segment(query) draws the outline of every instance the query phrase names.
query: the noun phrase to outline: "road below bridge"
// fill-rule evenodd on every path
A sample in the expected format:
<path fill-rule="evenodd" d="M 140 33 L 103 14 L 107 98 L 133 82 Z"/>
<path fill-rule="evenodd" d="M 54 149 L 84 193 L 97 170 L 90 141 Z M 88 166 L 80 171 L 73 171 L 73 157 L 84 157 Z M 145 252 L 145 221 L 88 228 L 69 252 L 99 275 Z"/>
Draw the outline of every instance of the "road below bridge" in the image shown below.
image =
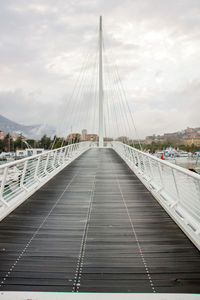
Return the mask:
<path fill-rule="evenodd" d="M 89 292 L 178 293 L 200 293 L 200 253 L 158 203 L 144 186 L 122 160 L 112 149 L 96 149 L 88 150 L 51 180 L 0 223 L 0 289 L 6 291 L 51 291 L 74 292 Z"/>

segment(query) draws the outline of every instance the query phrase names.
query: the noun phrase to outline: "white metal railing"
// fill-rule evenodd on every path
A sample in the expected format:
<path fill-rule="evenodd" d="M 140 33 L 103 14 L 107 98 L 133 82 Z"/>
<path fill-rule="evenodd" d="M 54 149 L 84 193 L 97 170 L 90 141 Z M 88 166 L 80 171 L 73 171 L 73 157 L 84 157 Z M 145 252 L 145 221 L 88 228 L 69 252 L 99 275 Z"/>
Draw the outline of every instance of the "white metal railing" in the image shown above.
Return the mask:
<path fill-rule="evenodd" d="M 19 160 L 13 162 L 0 165 L 0 221 L 18 206 L 37 190 L 76 158 L 88 149 L 89 149 L 91 142 L 80 142 L 82 143 L 72 144 L 64 147 L 49 151 L 44 152 L 44 153 Z"/>
<path fill-rule="evenodd" d="M 196 246 L 200 249 L 200 175 L 197 174 L 178 166 L 174 165 L 148 154 L 120 142 L 112 142 L 112 147 L 124 160 L 148 189 L 165 209 L 174 220 L 188 236 Z"/>

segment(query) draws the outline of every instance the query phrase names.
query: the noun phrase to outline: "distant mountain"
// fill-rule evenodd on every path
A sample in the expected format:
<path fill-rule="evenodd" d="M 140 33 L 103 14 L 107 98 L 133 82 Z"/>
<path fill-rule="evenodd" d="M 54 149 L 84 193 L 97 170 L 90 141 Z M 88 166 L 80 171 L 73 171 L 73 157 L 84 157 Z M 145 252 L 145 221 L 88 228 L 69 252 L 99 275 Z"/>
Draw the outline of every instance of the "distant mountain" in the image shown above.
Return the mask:
<path fill-rule="evenodd" d="M 22 125 L 18 123 L 12 121 L 0 115 L 0 130 L 4 132 L 5 133 L 9 133 L 12 135 L 18 136 L 21 134 L 26 137 L 29 138 L 38 139 L 42 137 L 45 133 L 47 136 L 51 136 L 54 135 L 56 131 L 55 128 L 51 127 L 47 125 L 34 125 L 30 126 Z"/>

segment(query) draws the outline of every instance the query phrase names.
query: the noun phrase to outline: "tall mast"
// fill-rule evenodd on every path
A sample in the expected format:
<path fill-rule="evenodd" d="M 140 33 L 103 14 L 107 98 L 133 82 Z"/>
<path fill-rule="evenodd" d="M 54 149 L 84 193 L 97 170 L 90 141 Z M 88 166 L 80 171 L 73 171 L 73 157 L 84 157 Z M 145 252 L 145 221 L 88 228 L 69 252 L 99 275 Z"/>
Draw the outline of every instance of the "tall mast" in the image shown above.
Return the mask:
<path fill-rule="evenodd" d="M 103 80 L 102 63 L 102 16 L 100 16 L 99 33 L 99 147 L 103 147 Z"/>

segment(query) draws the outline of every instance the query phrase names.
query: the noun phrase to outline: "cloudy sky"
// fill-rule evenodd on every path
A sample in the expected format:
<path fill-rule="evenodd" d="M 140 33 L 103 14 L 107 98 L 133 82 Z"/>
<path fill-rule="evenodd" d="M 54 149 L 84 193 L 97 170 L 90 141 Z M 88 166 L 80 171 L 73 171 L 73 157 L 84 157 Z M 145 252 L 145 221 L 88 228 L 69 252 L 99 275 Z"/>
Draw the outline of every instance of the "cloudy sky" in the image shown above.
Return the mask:
<path fill-rule="evenodd" d="M 103 24 L 105 48 L 112 64 L 117 65 L 121 83 L 123 84 L 129 106 L 133 114 L 137 130 L 140 137 L 153 134 L 176 131 L 189 127 L 200 127 L 200 0 L 194 0 L 104 0 L 7 0 L 0 0 L 0 114 L 15 121 L 26 125 L 44 123 L 68 130 L 71 125 L 75 128 L 75 124 L 82 116 L 70 120 L 73 110 L 78 108 L 69 103 L 74 86 L 78 79 L 88 54 L 92 61 L 87 63 L 87 68 L 92 70 L 95 64 L 98 36 L 98 22 L 99 15 L 103 15 Z M 87 119 L 95 122 L 94 113 L 88 103 Z M 97 105 L 88 89 L 83 97 Z M 110 127 L 116 128 L 111 106 Z M 105 90 L 112 86 L 104 82 Z M 82 113 L 86 106 L 79 104 Z M 110 97 L 111 104 L 115 97 Z M 88 77 L 92 80 L 93 74 Z M 109 80 L 105 75 L 104 79 Z"/>

